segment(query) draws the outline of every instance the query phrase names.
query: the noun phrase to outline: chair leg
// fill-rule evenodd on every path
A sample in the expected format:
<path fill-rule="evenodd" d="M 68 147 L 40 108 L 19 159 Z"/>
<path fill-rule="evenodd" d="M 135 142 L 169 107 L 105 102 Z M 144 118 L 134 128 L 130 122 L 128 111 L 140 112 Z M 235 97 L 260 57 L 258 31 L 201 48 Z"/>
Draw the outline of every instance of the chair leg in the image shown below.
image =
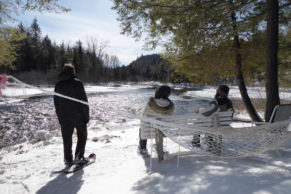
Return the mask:
<path fill-rule="evenodd" d="M 163 161 L 164 159 L 163 143 L 163 134 L 160 130 L 156 130 L 156 149 L 158 156 L 159 162 Z"/>
<path fill-rule="evenodd" d="M 152 169 L 152 159 L 153 145 L 153 127 L 151 124 L 151 138 L 150 143 L 151 141 L 151 146 L 150 161 L 150 166 L 149 173 L 151 173 Z"/>

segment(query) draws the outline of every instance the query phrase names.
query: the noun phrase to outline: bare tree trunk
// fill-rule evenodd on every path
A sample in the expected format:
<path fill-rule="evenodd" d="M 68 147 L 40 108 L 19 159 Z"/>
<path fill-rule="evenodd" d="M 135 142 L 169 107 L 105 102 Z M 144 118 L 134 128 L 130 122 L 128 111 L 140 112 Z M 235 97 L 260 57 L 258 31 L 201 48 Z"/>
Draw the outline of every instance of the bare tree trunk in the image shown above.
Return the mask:
<path fill-rule="evenodd" d="M 280 104 L 279 92 L 278 85 L 278 37 L 279 25 L 278 21 L 279 15 L 278 4 L 278 0 L 267 0 L 267 33 L 266 42 L 267 46 L 266 53 L 266 85 L 265 83 L 266 91 L 266 102 L 265 121 L 269 121 L 270 118 L 273 110 L 276 105 Z"/>
<path fill-rule="evenodd" d="M 244 80 L 242 70 L 242 63 L 240 49 L 240 45 L 239 36 L 237 32 L 237 28 L 236 21 L 235 12 L 232 12 L 231 15 L 232 20 L 233 24 L 233 29 L 235 36 L 234 34 L 233 47 L 235 52 L 236 60 L 236 69 L 237 73 L 236 74 L 236 79 L 241 95 L 243 101 L 247 111 L 249 115 L 253 121 L 262 121 L 262 120 L 255 109 L 251 101 L 247 92 L 246 86 Z"/>

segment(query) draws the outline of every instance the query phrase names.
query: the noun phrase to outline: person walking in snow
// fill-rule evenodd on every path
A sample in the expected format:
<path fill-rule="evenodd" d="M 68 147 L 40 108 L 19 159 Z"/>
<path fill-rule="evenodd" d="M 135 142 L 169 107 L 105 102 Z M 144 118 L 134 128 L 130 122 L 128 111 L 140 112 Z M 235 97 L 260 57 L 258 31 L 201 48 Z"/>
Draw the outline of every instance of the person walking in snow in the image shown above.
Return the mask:
<path fill-rule="evenodd" d="M 174 110 L 174 106 L 173 102 L 169 99 L 169 97 L 171 93 L 171 88 L 168 86 L 163 85 L 158 88 L 155 93 L 155 97 L 150 97 L 144 111 L 143 116 L 151 117 L 155 117 L 155 115 L 160 114 L 166 114 L 164 115 L 172 114 Z M 163 139 L 164 135 L 163 134 L 160 130 L 156 130 L 156 148 L 158 155 L 159 161 L 162 161 L 164 158 L 163 143 Z M 143 128 L 149 127 L 146 123 L 142 122 L 141 121 L 141 126 L 139 130 L 139 138 L 140 136 L 139 145 L 139 152 L 142 154 L 146 154 L 148 153 L 147 148 L 147 140 L 141 138 L 141 134 L 143 130 L 146 130 Z"/>
<path fill-rule="evenodd" d="M 230 111 L 234 111 L 233 107 L 232 102 L 228 97 L 229 91 L 229 87 L 226 85 L 221 85 L 217 88 L 215 96 L 213 101 L 209 102 L 205 107 L 200 108 L 195 112 L 203 114 L 205 116 L 210 116 L 216 112 L 223 112 Z M 206 134 L 205 136 L 206 142 L 210 148 L 214 147 L 213 145 L 215 140 L 216 139 L 211 136 Z M 196 147 L 200 147 L 200 136 L 201 135 L 197 134 L 193 136 L 192 145 Z M 220 137 L 215 141 L 220 141 L 221 137 Z"/>
<path fill-rule="evenodd" d="M 84 155 L 87 138 L 87 124 L 89 121 L 89 106 L 81 103 L 54 95 L 54 103 L 56 111 L 57 116 L 61 127 L 62 137 L 63 138 L 64 156 L 65 165 L 71 165 L 74 163 L 81 164 L 86 162 Z M 75 67 L 71 64 L 65 64 L 63 70 L 60 74 L 60 81 L 56 83 L 54 92 L 86 102 L 88 102 L 87 98 L 83 84 L 75 75 Z M 72 137 L 74 130 L 76 127 L 78 139 L 75 151 L 75 158 L 73 162 L 72 149 Z"/>

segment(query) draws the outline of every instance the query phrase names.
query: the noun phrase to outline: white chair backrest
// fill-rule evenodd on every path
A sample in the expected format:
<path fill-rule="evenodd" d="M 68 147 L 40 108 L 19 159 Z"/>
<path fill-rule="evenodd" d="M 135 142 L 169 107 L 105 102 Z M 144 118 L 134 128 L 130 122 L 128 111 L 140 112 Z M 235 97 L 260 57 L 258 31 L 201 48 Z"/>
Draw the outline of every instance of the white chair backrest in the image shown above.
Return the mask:
<path fill-rule="evenodd" d="M 227 126 L 232 122 L 233 112 L 234 111 L 227 111 L 225 112 L 218 112 L 214 113 L 214 115 L 218 115 L 220 123 L 220 126 Z"/>
<path fill-rule="evenodd" d="M 156 129 L 154 128 L 160 129 L 161 127 L 172 128 L 179 128 L 184 127 L 190 129 L 194 129 L 198 127 L 209 127 L 228 126 L 232 121 L 232 119 L 233 111 L 230 111 L 226 112 L 217 112 L 212 115 L 208 117 L 205 116 L 201 114 L 197 114 L 191 113 L 193 114 L 179 115 L 157 115 L 154 117 L 143 116 L 141 119 L 142 123 L 141 134 L 142 139 L 150 139 L 155 137 L 155 133 L 152 133 L 152 128 Z M 192 132 L 188 130 L 182 130 L 178 133 L 175 134 L 178 135 L 178 134 L 183 136 L 188 135 L 192 135 L 193 131 Z M 214 120 L 216 119 L 214 117 L 219 118 L 218 125 Z"/>
<path fill-rule="evenodd" d="M 172 123 L 179 124 L 193 125 L 201 127 L 213 127 L 213 118 L 214 116 L 218 116 L 219 118 L 220 126 L 228 126 L 232 121 L 232 119 L 233 111 L 229 111 L 225 112 L 217 112 L 212 115 L 208 117 L 205 116 L 200 114 L 196 114 L 192 113 L 193 114 L 179 115 L 158 115 L 155 117 L 151 119 L 154 120 L 159 120 L 159 121 Z M 142 122 L 143 121 L 149 122 L 146 118 L 142 118 Z"/>
<path fill-rule="evenodd" d="M 278 105 L 274 108 L 270 121 L 270 123 L 273 123 L 286 120 L 291 118 L 291 104 L 281 104 L 283 105 Z"/>

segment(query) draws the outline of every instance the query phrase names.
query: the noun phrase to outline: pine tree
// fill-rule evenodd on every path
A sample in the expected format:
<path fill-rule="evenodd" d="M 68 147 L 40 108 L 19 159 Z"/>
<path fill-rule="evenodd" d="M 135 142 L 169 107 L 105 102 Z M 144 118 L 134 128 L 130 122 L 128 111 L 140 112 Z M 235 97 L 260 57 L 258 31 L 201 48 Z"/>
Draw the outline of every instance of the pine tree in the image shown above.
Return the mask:
<path fill-rule="evenodd" d="M 32 57 L 31 55 L 32 61 L 32 65 L 33 69 L 39 70 L 46 69 L 46 67 L 42 67 L 43 64 L 41 62 L 41 46 L 40 48 L 41 42 L 41 30 L 36 18 L 35 18 L 32 23 L 30 27 L 30 37 L 31 51 Z"/>
<path fill-rule="evenodd" d="M 278 45 L 279 23 L 279 4 L 278 0 L 267 0 L 267 32 L 266 45 L 267 43 L 266 58 L 266 102 L 265 121 L 269 121 L 270 118 L 273 110 L 276 105 L 280 104 L 279 92 L 278 81 Z"/>

